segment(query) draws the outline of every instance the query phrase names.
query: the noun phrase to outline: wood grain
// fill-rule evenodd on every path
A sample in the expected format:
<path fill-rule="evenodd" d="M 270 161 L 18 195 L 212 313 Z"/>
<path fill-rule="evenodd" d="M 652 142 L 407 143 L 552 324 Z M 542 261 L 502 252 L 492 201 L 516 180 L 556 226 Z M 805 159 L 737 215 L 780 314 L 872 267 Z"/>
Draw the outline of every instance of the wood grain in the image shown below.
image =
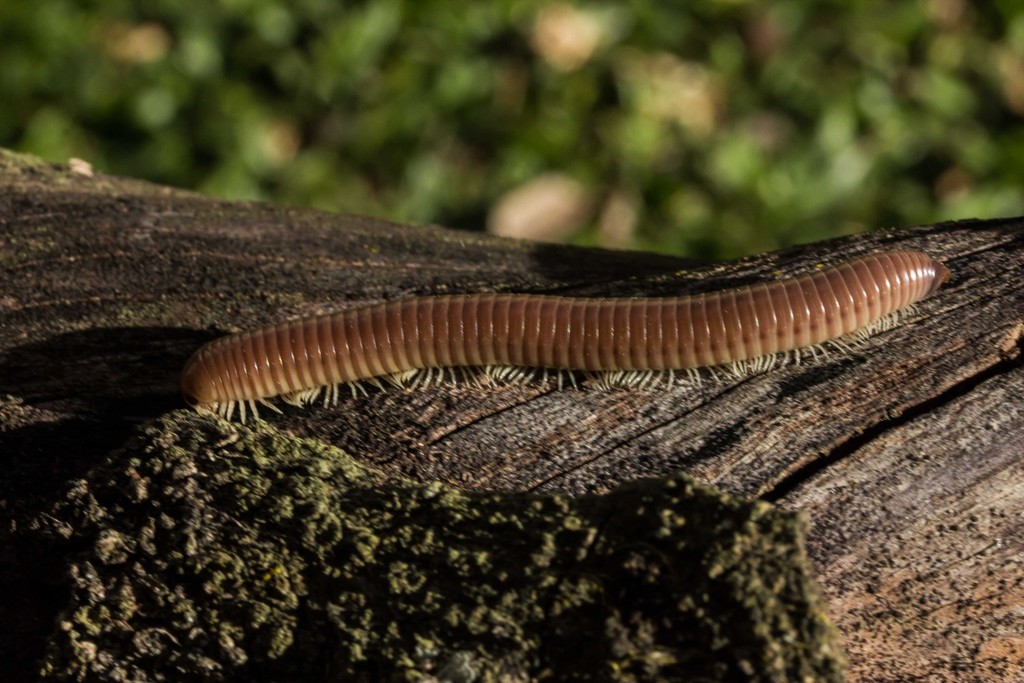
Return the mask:
<path fill-rule="evenodd" d="M 1021 608 L 1024 604 L 1024 441 L 1024 372 L 998 373 L 892 429 L 884 430 L 821 473 L 804 482 L 783 499 L 784 507 L 804 510 L 812 519 L 807 543 L 836 623 L 845 635 L 853 680 L 901 681 L 911 674 L 931 680 L 1020 680 L 1024 642 Z M 951 433 L 950 425 L 959 426 L 959 434 Z"/>

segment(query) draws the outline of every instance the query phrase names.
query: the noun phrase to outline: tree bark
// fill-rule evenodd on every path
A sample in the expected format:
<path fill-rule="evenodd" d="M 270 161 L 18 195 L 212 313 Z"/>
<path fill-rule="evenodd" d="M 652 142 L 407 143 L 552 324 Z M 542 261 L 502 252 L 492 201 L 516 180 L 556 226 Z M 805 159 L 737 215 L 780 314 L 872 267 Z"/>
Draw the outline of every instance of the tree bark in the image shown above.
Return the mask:
<path fill-rule="evenodd" d="M 196 346 L 218 335 L 296 317 L 412 295 L 492 291 L 614 296 L 654 296 L 715 290 L 803 272 L 880 249 L 923 249 L 952 269 L 952 280 L 902 324 L 853 350 L 760 374 L 648 389 L 559 388 L 540 382 L 484 389 L 465 382 L 345 398 L 337 408 L 288 409 L 267 419 L 274 430 L 339 448 L 385 482 L 437 482 L 467 492 L 527 492 L 551 499 L 588 501 L 645 477 L 666 483 L 681 472 L 734 496 L 757 497 L 806 516 L 810 561 L 846 650 L 850 681 L 1024 679 L 1024 443 L 1024 379 L 1020 359 L 1023 314 L 1024 236 L 1021 219 L 964 222 L 878 232 L 719 264 L 696 264 L 665 256 L 519 243 L 482 236 L 283 207 L 219 201 L 130 180 L 84 175 L 0 151 L 0 448 L 8 464 L 0 478 L 0 499 L 12 521 L 0 575 L 25 630 L 2 639 L 32 667 L 49 633 L 54 616 L 74 614 L 91 582 L 63 578 L 65 568 L 95 567 L 96 541 L 111 529 L 69 511 L 69 499 L 110 511 L 94 501 L 108 485 L 96 481 L 94 469 L 112 473 L 112 453 L 138 454 L 139 427 L 152 436 L 193 417 L 160 417 L 180 408 L 176 373 Z M 67 559 L 71 550 L 92 553 L 92 562 Z M 53 589 L 43 598 L 29 598 L 43 584 Z"/>

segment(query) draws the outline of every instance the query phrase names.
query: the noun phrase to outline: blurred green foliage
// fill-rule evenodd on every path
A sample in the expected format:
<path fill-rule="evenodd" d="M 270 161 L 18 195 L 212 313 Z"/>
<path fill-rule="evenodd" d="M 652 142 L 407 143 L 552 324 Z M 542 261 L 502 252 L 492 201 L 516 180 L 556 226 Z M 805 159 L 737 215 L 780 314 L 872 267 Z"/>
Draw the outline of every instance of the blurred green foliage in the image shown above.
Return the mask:
<path fill-rule="evenodd" d="M 557 172 L 579 182 L 589 200 L 573 239 L 705 256 L 729 256 L 881 226 L 1024 213 L 1024 127 L 1024 11 L 1020 2 L 1000 1 L 843 2 L 784 0 L 768 4 L 730 0 L 671 3 L 642 0 L 570 4 L 512 0 L 453 3 L 440 0 L 374 0 L 370 2 L 227 0 L 203 3 L 183 0 L 0 2 L 0 144 L 58 161 L 80 156 L 106 172 L 137 176 L 227 197 L 256 198 L 470 229 L 483 228 L 490 210 L 506 192 L 546 173 Z"/>

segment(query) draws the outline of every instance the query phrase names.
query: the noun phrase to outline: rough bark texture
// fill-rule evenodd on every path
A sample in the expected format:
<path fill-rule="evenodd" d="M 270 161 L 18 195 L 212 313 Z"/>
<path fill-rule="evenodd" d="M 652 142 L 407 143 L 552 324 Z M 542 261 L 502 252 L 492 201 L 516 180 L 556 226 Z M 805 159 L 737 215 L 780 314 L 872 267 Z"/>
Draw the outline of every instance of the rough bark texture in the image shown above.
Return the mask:
<path fill-rule="evenodd" d="M 417 294 L 487 291 L 633 296 L 712 290 L 794 273 L 882 248 L 922 248 L 952 268 L 954 278 L 911 319 L 854 351 L 756 376 L 652 390 L 558 389 L 541 383 L 492 389 L 456 384 L 347 399 L 338 408 L 294 410 L 240 439 L 272 440 L 290 454 L 303 443 L 304 462 L 341 462 L 339 451 L 315 452 L 304 438 L 343 449 L 360 475 L 317 474 L 344 487 L 383 483 L 393 503 L 399 491 L 419 501 L 437 480 L 447 495 L 530 520 L 508 540 L 531 557 L 553 537 L 556 588 L 542 588 L 549 607 L 570 589 L 573 609 L 592 618 L 592 598 L 573 573 L 580 537 L 553 533 L 572 517 L 602 538 L 616 536 L 603 526 L 650 496 L 689 524 L 701 518 L 693 495 L 721 512 L 727 538 L 759 540 L 737 545 L 786 598 L 773 630 L 735 616 L 726 647 L 740 647 L 744 627 L 767 643 L 787 631 L 806 638 L 802 660 L 758 645 L 743 659 L 769 680 L 779 671 L 834 675 L 835 655 L 798 566 L 800 549 L 788 514 L 721 499 L 675 475 L 680 471 L 735 495 L 760 497 L 808 516 L 807 549 L 849 659 L 848 678 L 857 681 L 1024 679 L 1024 377 L 1019 362 L 1024 315 L 1024 223 L 1018 219 L 960 223 L 883 232 L 708 267 L 652 255 L 543 246 L 287 208 L 221 202 L 124 179 L 82 176 L 0 152 L 0 504 L 10 520 L 0 555 L 2 646 L 20 672 L 33 670 L 50 641 L 48 665 L 53 676 L 92 653 L 130 647 L 154 673 L 170 651 L 160 632 L 124 640 L 134 598 L 121 596 L 127 567 L 148 573 L 196 571 L 180 590 L 204 586 L 201 570 L 164 562 L 189 535 L 165 534 L 155 556 L 140 541 L 157 507 L 172 506 L 175 467 L 222 483 L 209 504 L 196 502 L 189 514 L 233 515 L 241 525 L 235 536 L 216 526 L 215 543 L 248 543 L 297 558 L 281 581 L 325 575 L 291 607 L 277 607 L 292 636 L 255 634 L 260 629 L 218 632 L 217 666 L 232 666 L 232 651 L 266 663 L 288 637 L 309 648 L 307 625 L 331 622 L 330 596 L 350 595 L 349 578 L 308 569 L 334 566 L 298 535 L 289 540 L 270 496 L 250 514 L 216 504 L 241 505 L 236 477 L 246 460 L 203 457 L 225 427 L 177 412 L 176 373 L 193 348 L 220 333 L 356 304 Z M 502 613 L 530 644 L 520 660 L 510 656 L 515 638 L 476 644 L 404 663 L 406 673 L 449 664 L 536 676 L 563 665 L 542 650 L 557 631 L 538 631 L 528 617 Z M 670 608 L 652 635 L 649 621 L 661 606 L 644 602 L 636 622 L 601 616 L 604 662 L 636 646 L 625 675 L 670 675 L 686 653 L 661 649 L 681 622 Z M 597 584 L 624 587 L 629 570 L 645 574 L 652 564 L 611 553 Z M 129 485 L 144 460 L 162 468 L 141 500 Z M 674 568 L 684 549 L 646 537 L 641 544 Z M 508 535 L 478 519 L 471 540 L 499 545 Z M 387 631 L 373 646 L 398 648 L 423 629 Z M 742 518 L 764 520 L 764 535 L 747 535 Z M 687 551 L 714 558 L 712 538 Z M 290 676 L 286 659 L 259 669 Z M 515 591 L 532 589 L 526 561 Z M 497 495 L 483 491 L 527 491 L 544 496 Z M 656 587 L 673 591 L 680 585 L 662 577 Z M 339 626 L 330 647 L 347 642 Z M 248 579 L 274 571 L 260 566 Z"/>

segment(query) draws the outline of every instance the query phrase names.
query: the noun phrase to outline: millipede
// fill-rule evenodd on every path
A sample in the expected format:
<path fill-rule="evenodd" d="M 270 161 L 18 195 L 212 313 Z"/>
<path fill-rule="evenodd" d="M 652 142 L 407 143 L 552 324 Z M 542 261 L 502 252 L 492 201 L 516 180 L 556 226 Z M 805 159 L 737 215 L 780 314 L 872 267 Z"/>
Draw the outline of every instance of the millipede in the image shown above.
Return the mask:
<path fill-rule="evenodd" d="M 486 380 L 523 380 L 555 370 L 561 385 L 563 371 L 583 372 L 603 385 L 642 386 L 664 378 L 671 384 L 677 370 L 699 377 L 696 369 L 722 366 L 735 372 L 761 371 L 829 343 L 842 349 L 894 324 L 901 313 L 948 281 L 950 270 L 923 252 L 883 251 L 800 276 L 709 293 L 657 298 L 576 298 L 550 295 L 493 293 L 413 297 L 299 319 L 215 339 L 198 349 L 186 364 L 181 377 L 182 396 L 195 409 L 230 419 L 237 406 L 241 421 L 260 404 L 278 410 L 268 399 L 278 397 L 296 406 L 311 403 L 323 393 L 325 405 L 338 401 L 340 385 L 348 384 L 355 390 L 364 381 L 410 386 L 459 369 Z"/>

